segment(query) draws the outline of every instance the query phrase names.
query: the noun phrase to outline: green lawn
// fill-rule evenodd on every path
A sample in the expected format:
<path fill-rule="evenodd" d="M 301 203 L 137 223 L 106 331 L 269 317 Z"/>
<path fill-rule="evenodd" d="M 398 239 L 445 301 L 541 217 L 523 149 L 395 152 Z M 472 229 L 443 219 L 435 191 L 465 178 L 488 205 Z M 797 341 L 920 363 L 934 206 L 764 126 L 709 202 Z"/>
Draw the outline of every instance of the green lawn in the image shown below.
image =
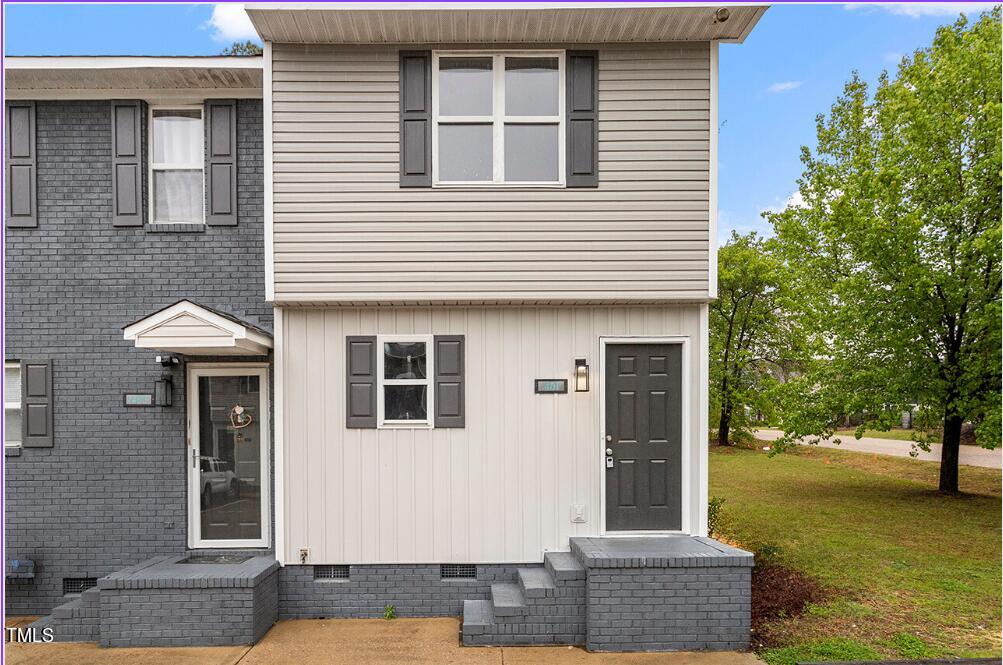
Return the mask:
<path fill-rule="evenodd" d="M 773 632 L 783 635 L 781 646 L 760 653 L 769 663 L 791 663 L 803 658 L 838 659 L 889 657 L 998 656 L 1000 651 L 1001 612 L 1001 523 L 999 471 L 961 467 L 962 497 L 946 497 L 935 493 L 938 464 L 835 450 L 799 448 L 771 459 L 760 451 L 711 447 L 710 495 L 726 498 L 721 530 L 726 538 L 749 548 L 777 547 L 782 562 L 813 577 L 830 590 L 829 600 L 802 616 L 785 620 Z"/>

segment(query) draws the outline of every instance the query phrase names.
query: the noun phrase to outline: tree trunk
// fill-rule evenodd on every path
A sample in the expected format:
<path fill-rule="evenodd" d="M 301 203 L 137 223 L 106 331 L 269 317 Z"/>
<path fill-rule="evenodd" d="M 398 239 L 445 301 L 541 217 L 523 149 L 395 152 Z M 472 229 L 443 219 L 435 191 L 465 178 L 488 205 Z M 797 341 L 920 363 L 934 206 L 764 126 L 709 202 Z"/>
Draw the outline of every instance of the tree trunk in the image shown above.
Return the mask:
<path fill-rule="evenodd" d="M 722 446 L 727 446 L 731 445 L 730 438 L 730 427 L 731 413 L 730 408 L 725 405 L 722 405 L 718 432 L 718 443 Z"/>
<path fill-rule="evenodd" d="M 945 415 L 943 436 L 942 455 L 940 467 L 939 490 L 945 493 L 956 494 L 959 490 L 958 478 L 960 442 L 963 418 L 948 407 Z"/>

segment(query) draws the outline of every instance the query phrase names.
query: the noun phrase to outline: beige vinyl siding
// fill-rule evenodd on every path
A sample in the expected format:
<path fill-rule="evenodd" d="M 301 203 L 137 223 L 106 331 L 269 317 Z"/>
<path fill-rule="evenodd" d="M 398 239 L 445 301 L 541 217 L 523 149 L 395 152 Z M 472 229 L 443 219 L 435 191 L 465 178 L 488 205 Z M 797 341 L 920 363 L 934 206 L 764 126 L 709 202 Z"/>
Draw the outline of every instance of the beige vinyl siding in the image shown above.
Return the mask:
<path fill-rule="evenodd" d="M 280 521 L 283 561 L 298 564 L 300 549 L 309 549 L 309 564 L 435 562 L 539 562 L 545 550 L 567 550 L 569 536 L 599 534 L 600 480 L 603 474 L 600 440 L 600 336 L 688 336 L 687 374 L 682 378 L 689 394 L 683 443 L 689 450 L 689 464 L 682 471 L 689 484 L 684 524 L 701 525 L 700 447 L 707 444 L 700 427 L 700 391 L 707 381 L 699 361 L 701 309 L 707 305 L 644 307 L 528 307 L 282 308 L 280 318 L 282 344 L 276 349 L 281 395 L 280 467 L 283 514 Z M 345 424 L 345 336 L 408 333 L 465 335 L 466 426 L 461 429 L 411 430 L 346 429 Z M 588 358 L 593 386 L 588 393 L 534 395 L 534 378 L 572 378 L 575 357 Z M 572 504 L 585 504 L 588 522 L 571 523 Z"/>
<path fill-rule="evenodd" d="M 274 44 L 272 68 L 275 301 L 280 304 L 533 303 L 702 301 L 708 298 L 710 51 L 706 42 L 600 48 L 599 74 L 599 187 L 595 189 L 403 189 L 398 186 L 398 48 Z"/>

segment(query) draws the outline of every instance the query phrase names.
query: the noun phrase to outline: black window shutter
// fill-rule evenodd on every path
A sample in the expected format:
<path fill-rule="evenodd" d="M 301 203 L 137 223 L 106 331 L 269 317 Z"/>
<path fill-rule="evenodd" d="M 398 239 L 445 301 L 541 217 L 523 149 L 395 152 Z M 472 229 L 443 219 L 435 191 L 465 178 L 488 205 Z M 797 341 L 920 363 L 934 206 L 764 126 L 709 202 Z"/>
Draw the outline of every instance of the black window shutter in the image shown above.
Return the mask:
<path fill-rule="evenodd" d="M 431 146 L 431 117 L 432 111 L 431 88 L 431 51 L 400 51 L 400 90 L 399 94 L 400 116 L 400 187 L 431 187 L 432 181 Z"/>
<path fill-rule="evenodd" d="M 377 402 L 376 349 L 377 341 L 375 336 L 348 336 L 346 350 L 346 427 L 351 428 L 377 428 Z"/>
<path fill-rule="evenodd" d="M 206 132 L 207 216 L 206 221 L 207 225 L 232 226 L 237 224 L 237 107 L 236 100 L 208 100 L 205 105 Z"/>
<path fill-rule="evenodd" d="M 6 109 L 6 181 L 7 201 L 5 215 L 7 227 L 37 227 L 37 206 L 36 110 L 35 103 L 31 101 L 8 102 Z"/>
<path fill-rule="evenodd" d="M 142 117 L 142 103 L 138 101 L 111 101 L 112 140 L 112 173 L 113 215 L 112 222 L 114 226 L 143 226 L 144 210 L 142 192 L 143 168 L 141 131 Z"/>
<path fill-rule="evenodd" d="M 567 55 L 566 136 L 567 145 L 566 166 L 566 187 L 598 187 L 598 51 L 568 51 Z"/>
<path fill-rule="evenodd" d="M 53 447 L 53 431 L 52 365 L 51 360 L 22 360 L 21 365 L 22 395 L 22 447 Z"/>
<path fill-rule="evenodd" d="M 435 366 L 434 383 L 434 407 L 435 411 L 434 426 L 438 428 L 462 428 L 465 424 L 464 353 L 464 335 L 436 335 L 434 339 L 434 362 Z"/>

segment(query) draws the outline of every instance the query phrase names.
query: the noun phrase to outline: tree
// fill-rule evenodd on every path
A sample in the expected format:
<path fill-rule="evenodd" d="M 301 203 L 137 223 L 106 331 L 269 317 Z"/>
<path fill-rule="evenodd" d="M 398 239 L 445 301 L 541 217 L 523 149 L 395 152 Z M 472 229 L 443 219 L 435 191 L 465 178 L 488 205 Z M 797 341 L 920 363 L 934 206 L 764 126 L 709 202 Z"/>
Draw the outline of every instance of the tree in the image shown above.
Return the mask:
<path fill-rule="evenodd" d="M 801 149 L 805 170 L 798 184 L 804 203 L 769 216 L 776 230 L 777 247 L 790 269 L 801 317 L 809 324 L 813 343 L 804 374 L 789 385 L 783 425 L 787 438 L 832 436 L 835 414 L 866 412 L 876 419 L 874 426 L 887 429 L 904 407 L 913 402 L 937 411 L 944 427 L 939 489 L 952 494 L 958 491 L 958 453 L 963 422 L 974 422 L 979 443 L 989 448 L 1000 444 L 1001 364 L 1001 79 L 1000 6 L 970 24 L 965 18 L 938 30 L 932 46 L 902 60 L 895 80 L 883 73 L 872 99 L 865 84 L 855 73 L 826 117 L 817 118 L 817 153 Z"/>
<path fill-rule="evenodd" d="M 263 54 L 262 47 L 249 40 L 244 42 L 236 41 L 222 51 L 220 55 L 229 56 L 254 56 Z"/>
<path fill-rule="evenodd" d="M 718 251 L 718 298 L 710 306 L 709 318 L 711 341 L 710 381 L 712 417 L 718 421 L 718 441 L 720 445 L 731 445 L 733 438 L 752 435 L 747 410 L 771 413 L 769 391 L 775 380 L 770 364 L 779 367 L 781 308 L 784 285 L 782 266 L 768 251 L 768 244 L 752 233 L 743 237 L 733 232 L 729 242 Z"/>

